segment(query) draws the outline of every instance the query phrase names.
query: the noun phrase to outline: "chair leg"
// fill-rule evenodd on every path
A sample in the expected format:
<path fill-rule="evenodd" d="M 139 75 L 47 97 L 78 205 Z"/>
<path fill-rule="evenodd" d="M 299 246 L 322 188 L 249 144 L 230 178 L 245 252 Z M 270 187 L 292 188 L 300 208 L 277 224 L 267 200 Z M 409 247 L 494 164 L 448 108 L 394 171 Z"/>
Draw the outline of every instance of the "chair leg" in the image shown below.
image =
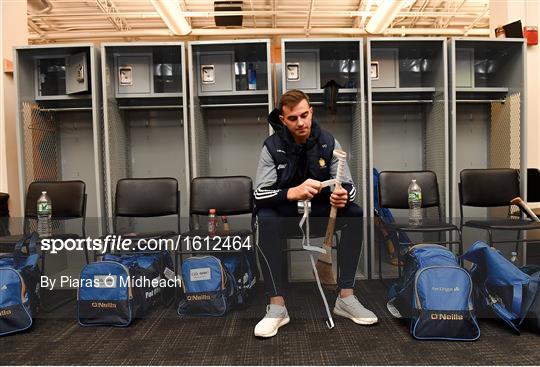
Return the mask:
<path fill-rule="evenodd" d="M 458 230 L 458 242 L 459 240 L 458 247 L 458 253 L 460 266 L 464 267 L 464 262 L 462 257 L 463 255 L 463 241 L 462 234 L 460 230 Z"/>
<path fill-rule="evenodd" d="M 401 278 L 401 249 L 400 232 L 398 232 L 400 231 L 396 232 L 397 238 L 398 239 L 397 244 L 398 245 L 396 250 L 397 252 L 398 273 L 398 278 Z"/>
<path fill-rule="evenodd" d="M 287 251 L 282 251 L 282 266 L 281 270 L 282 280 L 283 284 L 289 284 L 288 272 L 289 262 L 288 264 L 289 256 L 289 252 Z M 287 239 L 286 244 L 287 249 L 289 248 L 289 244 Z"/>
<path fill-rule="evenodd" d="M 518 256 L 519 252 L 519 242 L 520 244 L 519 240 L 521 239 L 522 232 L 523 231 L 519 230 L 517 232 L 517 240 L 515 245 L 515 249 L 516 257 Z"/>
<path fill-rule="evenodd" d="M 379 251 L 378 262 L 378 266 L 379 278 L 381 282 L 383 282 L 382 269 L 382 241 L 377 241 L 379 244 Z"/>
<path fill-rule="evenodd" d="M 488 234 L 488 243 L 490 247 L 493 247 L 493 234 L 491 230 L 492 229 L 489 229 L 487 230 Z"/>
<path fill-rule="evenodd" d="M 399 233 L 398 235 L 398 248 L 396 249 L 398 257 L 398 278 L 401 278 L 401 248 L 400 250 L 401 245 L 401 241 L 399 239 Z"/>

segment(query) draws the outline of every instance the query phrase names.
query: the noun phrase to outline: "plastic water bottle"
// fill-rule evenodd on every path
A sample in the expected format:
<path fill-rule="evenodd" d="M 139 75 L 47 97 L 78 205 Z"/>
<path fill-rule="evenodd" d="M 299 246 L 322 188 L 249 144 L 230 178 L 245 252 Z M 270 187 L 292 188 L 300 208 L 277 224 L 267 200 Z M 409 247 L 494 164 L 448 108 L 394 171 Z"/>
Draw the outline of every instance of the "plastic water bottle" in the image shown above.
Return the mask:
<path fill-rule="evenodd" d="M 42 191 L 42 193 L 37 202 L 37 213 L 38 219 L 37 232 L 41 238 L 46 237 L 50 237 L 52 233 L 51 217 L 52 213 L 52 204 L 50 199 L 46 191 Z"/>
<path fill-rule="evenodd" d="M 422 195 L 420 186 L 417 183 L 414 178 L 408 188 L 408 193 L 409 215 L 409 225 L 420 225 L 422 222 Z"/>
<path fill-rule="evenodd" d="M 248 89 L 251 90 L 255 90 L 257 89 L 256 76 L 256 71 L 253 64 L 251 62 L 248 66 L 247 76 L 248 78 Z"/>
<path fill-rule="evenodd" d="M 209 236 L 215 236 L 217 227 L 216 209 L 211 209 L 209 210 L 208 221 L 208 230 Z"/>

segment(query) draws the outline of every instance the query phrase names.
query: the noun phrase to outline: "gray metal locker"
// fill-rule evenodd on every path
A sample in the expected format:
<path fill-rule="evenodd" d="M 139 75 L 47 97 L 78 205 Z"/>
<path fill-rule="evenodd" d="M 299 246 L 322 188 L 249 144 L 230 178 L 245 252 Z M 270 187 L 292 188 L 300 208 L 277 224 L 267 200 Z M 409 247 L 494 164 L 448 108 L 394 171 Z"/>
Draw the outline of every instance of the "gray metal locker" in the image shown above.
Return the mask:
<path fill-rule="evenodd" d="M 86 210 L 86 233 L 90 236 L 98 236 L 103 233 L 104 199 L 102 173 L 101 135 L 102 127 L 99 50 L 91 44 L 64 44 L 15 47 L 14 52 L 14 72 L 17 94 L 17 126 L 21 205 L 24 209 L 25 194 L 30 183 L 34 181 L 83 180 L 86 184 L 87 201 Z M 52 272 L 62 267 L 62 274 L 78 277 L 83 259 L 82 252 L 75 251 L 48 257 L 48 275 L 55 276 Z M 77 220 L 54 224 L 59 231 L 70 233 L 80 233 L 81 223 Z"/>
<path fill-rule="evenodd" d="M 105 126 L 104 131 L 105 174 L 104 183 L 106 190 L 107 217 L 111 218 L 114 211 L 116 183 L 123 178 L 171 177 L 178 179 L 181 201 L 181 216 L 188 216 L 190 171 L 189 164 L 186 85 L 184 44 L 179 42 L 160 42 L 158 43 L 102 43 L 102 64 Z M 146 219 L 119 221 L 119 231 L 148 231 L 171 230 L 175 228 L 176 217 L 156 220 Z"/>
<path fill-rule="evenodd" d="M 448 107 L 446 39 L 442 38 L 368 38 L 366 48 L 366 55 L 368 71 L 367 90 L 367 109 L 369 166 L 369 210 L 367 216 L 374 218 L 374 199 L 373 168 L 379 171 L 392 170 L 408 171 L 417 170 L 431 170 L 436 173 L 438 181 L 442 213 L 449 218 L 449 185 L 448 172 L 449 152 L 448 119 L 447 113 Z M 378 263 L 374 261 L 379 256 L 385 257 L 383 245 L 380 250 L 375 241 L 375 229 L 372 221 L 370 227 L 370 242 L 372 249 L 373 274 L 378 274 Z M 397 268 L 383 261 L 383 276 L 396 276 Z M 402 210 L 393 210 L 394 217 L 407 217 L 407 212 Z"/>
<path fill-rule="evenodd" d="M 347 152 L 349 165 L 358 192 L 354 201 L 367 211 L 367 192 L 366 187 L 367 169 L 365 116 L 364 109 L 364 91 L 363 40 L 359 38 L 329 39 L 308 38 L 282 39 L 282 62 L 281 83 L 284 92 L 293 89 L 300 89 L 308 94 L 314 113 L 314 118 L 339 141 L 343 149 Z M 290 260 L 292 264 L 290 273 L 292 279 L 311 279 L 311 268 L 308 260 L 304 253 L 291 253 Z M 359 262 L 357 277 L 362 278 L 368 277 L 368 255 L 367 227 L 364 227 L 364 250 Z M 334 81 L 339 85 L 336 106 L 329 106 L 324 104 L 324 88 L 327 83 Z M 299 243 L 291 243 L 290 246 L 298 247 Z"/>
<path fill-rule="evenodd" d="M 460 215 L 458 191 L 459 175 L 462 170 L 468 168 L 513 168 L 521 170 L 521 188 L 522 196 L 526 197 L 526 104 L 525 54 L 527 44 L 521 39 L 452 38 L 449 42 L 450 82 L 450 117 L 451 153 L 450 157 L 451 215 L 456 218 Z M 464 207 L 464 214 L 466 218 L 507 215 L 495 209 L 474 208 Z M 468 229 L 463 240 L 468 244 L 475 240 L 482 239 L 485 233 Z M 501 250 L 511 252 L 510 246 Z M 524 255 L 526 251 L 519 251 Z"/>
<path fill-rule="evenodd" d="M 209 176 L 246 175 L 254 180 L 260 151 L 263 142 L 270 132 L 267 117 L 273 107 L 269 40 L 228 40 L 226 41 L 194 41 L 189 43 L 190 105 L 190 136 L 192 177 Z M 250 70 L 255 79 L 247 77 Z"/>

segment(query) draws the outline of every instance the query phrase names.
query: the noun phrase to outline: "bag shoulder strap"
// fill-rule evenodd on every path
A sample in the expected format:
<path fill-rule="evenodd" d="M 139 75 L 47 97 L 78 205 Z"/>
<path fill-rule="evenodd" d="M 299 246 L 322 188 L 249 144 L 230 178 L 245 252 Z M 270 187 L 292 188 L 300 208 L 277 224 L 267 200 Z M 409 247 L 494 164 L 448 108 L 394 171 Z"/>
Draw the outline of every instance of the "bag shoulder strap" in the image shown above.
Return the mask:
<path fill-rule="evenodd" d="M 536 299 L 540 281 L 540 272 L 531 275 L 531 280 L 528 285 L 526 294 L 525 299 L 524 307 L 523 307 L 521 316 L 518 326 L 522 323 L 526 317 L 532 305 Z"/>

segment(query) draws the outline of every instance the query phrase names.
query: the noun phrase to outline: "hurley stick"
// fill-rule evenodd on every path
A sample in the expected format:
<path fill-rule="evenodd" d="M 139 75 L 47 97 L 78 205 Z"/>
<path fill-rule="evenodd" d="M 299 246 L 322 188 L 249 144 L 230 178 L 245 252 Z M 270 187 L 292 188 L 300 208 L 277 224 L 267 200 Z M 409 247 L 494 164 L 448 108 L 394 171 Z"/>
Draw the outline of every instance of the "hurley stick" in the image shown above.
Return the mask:
<path fill-rule="evenodd" d="M 316 266 L 322 284 L 326 287 L 335 289 L 337 285 L 336 278 L 332 268 L 332 249 L 334 232 L 337 213 L 337 207 L 332 206 L 329 217 L 323 247 L 326 252 L 319 256 Z M 346 152 L 339 150 L 334 150 L 333 155 L 339 159 L 336 176 L 334 191 L 339 188 L 340 188 L 346 160 Z"/>
<path fill-rule="evenodd" d="M 540 222 L 540 220 L 529 206 L 523 201 L 521 197 L 517 197 L 511 200 L 511 204 L 516 205 L 532 220 L 536 222 Z"/>

